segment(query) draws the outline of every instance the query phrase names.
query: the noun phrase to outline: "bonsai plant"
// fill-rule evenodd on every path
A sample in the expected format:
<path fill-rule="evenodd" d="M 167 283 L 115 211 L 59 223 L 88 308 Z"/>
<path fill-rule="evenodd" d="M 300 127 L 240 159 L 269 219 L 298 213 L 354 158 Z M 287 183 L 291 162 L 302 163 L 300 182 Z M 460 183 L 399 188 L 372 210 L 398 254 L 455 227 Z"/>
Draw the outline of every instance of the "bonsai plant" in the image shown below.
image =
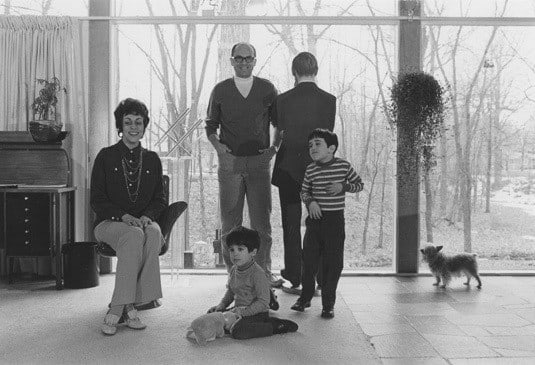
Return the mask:
<path fill-rule="evenodd" d="M 433 76 L 423 72 L 414 72 L 401 75 L 391 90 L 391 99 L 387 106 L 387 111 L 393 123 L 398 129 L 398 148 L 401 161 L 397 179 L 401 179 L 401 184 L 405 183 L 418 186 L 420 164 L 422 168 L 426 202 L 426 220 L 427 241 L 432 243 L 432 197 L 430 185 L 430 171 L 436 163 L 434 148 L 436 140 L 444 129 L 444 89 Z"/>
<path fill-rule="evenodd" d="M 35 141 L 40 142 L 56 141 L 61 131 L 62 125 L 59 114 L 56 111 L 56 105 L 58 101 L 58 98 L 57 94 L 61 91 L 68 92 L 65 88 L 61 86 L 60 80 L 54 76 L 50 81 L 43 79 L 37 79 L 37 82 L 43 86 L 31 106 L 33 111 L 33 116 L 34 120 L 30 122 L 30 131 Z"/>

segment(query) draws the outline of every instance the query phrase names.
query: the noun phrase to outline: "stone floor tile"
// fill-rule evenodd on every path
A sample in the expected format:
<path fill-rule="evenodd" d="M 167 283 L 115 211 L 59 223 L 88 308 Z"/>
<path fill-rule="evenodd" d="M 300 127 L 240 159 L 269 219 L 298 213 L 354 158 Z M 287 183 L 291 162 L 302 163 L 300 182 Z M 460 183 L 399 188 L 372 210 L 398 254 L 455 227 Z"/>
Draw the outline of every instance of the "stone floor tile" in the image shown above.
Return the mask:
<path fill-rule="evenodd" d="M 375 312 L 353 312 L 353 315 L 356 321 L 361 325 L 367 323 L 375 324 L 388 323 L 408 324 L 407 320 L 402 316 L 394 314 L 389 313 Z"/>
<path fill-rule="evenodd" d="M 522 304 L 515 304 L 503 305 L 504 308 L 510 310 L 516 309 L 520 309 L 535 308 L 535 303 L 532 303 L 526 302 Z"/>
<path fill-rule="evenodd" d="M 531 335 L 535 336 L 535 325 L 526 325 L 528 326 L 514 327 L 485 327 L 485 330 L 489 333 L 486 335 L 482 335 L 485 336 L 493 335 L 500 336 L 522 336 Z"/>
<path fill-rule="evenodd" d="M 519 351 L 535 351 L 535 335 L 528 335 L 524 336 L 497 336 L 477 337 L 480 341 L 490 347 L 498 349 L 503 349 Z"/>
<path fill-rule="evenodd" d="M 445 292 L 441 291 L 436 292 L 421 292 L 403 293 L 395 294 L 392 296 L 396 303 L 425 303 L 448 302 L 456 302 L 456 300 Z"/>
<path fill-rule="evenodd" d="M 498 357 L 500 355 L 474 337 L 466 336 L 434 335 L 436 334 L 423 334 L 422 336 L 431 343 L 435 350 L 444 358 L 450 359 L 455 358 L 491 357 Z"/>
<path fill-rule="evenodd" d="M 535 362 L 535 357 L 531 358 L 500 357 L 502 358 L 490 358 L 468 359 L 450 359 L 449 362 L 453 365 L 533 365 Z"/>
<path fill-rule="evenodd" d="M 353 304 L 365 304 L 386 303 L 390 302 L 391 303 L 395 303 L 391 296 L 386 295 L 369 294 L 371 295 L 353 295 L 347 298 L 344 294 L 345 301 L 348 305 Z"/>
<path fill-rule="evenodd" d="M 491 335 L 491 331 L 490 333 L 486 328 L 480 326 L 470 325 L 464 326 L 466 325 L 459 325 L 459 327 L 466 335 L 476 337 L 483 336 L 487 336 Z"/>
<path fill-rule="evenodd" d="M 507 313 L 503 314 L 482 314 L 468 315 L 457 313 L 449 313 L 445 316 L 450 322 L 461 325 L 470 325 L 493 326 L 502 326 L 506 327 L 517 326 L 523 326 L 531 324 L 526 320 L 514 314 Z"/>
<path fill-rule="evenodd" d="M 535 351 L 525 351 L 513 350 L 497 348 L 494 348 L 494 351 L 498 352 L 501 355 L 505 357 L 528 357 L 535 358 Z"/>
<path fill-rule="evenodd" d="M 450 306 L 460 313 L 465 314 L 480 314 L 501 313 L 505 313 L 507 312 L 504 308 L 493 303 L 486 302 L 478 303 L 480 302 L 474 303 L 468 303 L 465 302 L 461 303 L 450 303 Z"/>
<path fill-rule="evenodd" d="M 426 303 L 399 303 L 392 309 L 396 314 L 405 315 L 421 316 L 438 315 L 445 315 L 449 313 L 455 313 L 454 309 L 448 303 L 440 302 L 432 303 L 434 302 L 428 302 Z"/>
<path fill-rule="evenodd" d="M 444 324 L 439 324 L 428 323 L 424 324 L 413 325 L 415 330 L 422 334 L 436 334 L 441 335 L 462 336 L 466 336 L 466 334 L 456 325 L 450 323 Z"/>
<path fill-rule="evenodd" d="M 445 360 L 441 358 L 433 357 L 435 358 L 381 358 L 383 365 L 448 365 L 449 363 Z"/>
<path fill-rule="evenodd" d="M 411 333 L 415 333 L 416 331 L 412 326 L 406 323 L 359 323 L 359 324 L 366 335 L 371 336 L 375 336 L 392 334 Z"/>
<path fill-rule="evenodd" d="M 535 308 L 528 308 L 524 309 L 517 309 L 513 311 L 515 313 L 521 317 L 533 323 L 535 323 Z"/>
<path fill-rule="evenodd" d="M 448 290 L 448 295 L 455 299 L 459 302 L 466 302 L 470 303 L 475 302 L 493 302 L 495 299 L 495 295 L 491 295 L 490 293 L 485 293 L 480 290 L 472 290 L 469 288 L 462 290 Z"/>
<path fill-rule="evenodd" d="M 380 357 L 411 358 L 426 357 L 438 357 L 438 353 L 433 348 L 429 342 L 419 334 L 415 333 L 408 333 L 401 336 L 398 334 L 378 336 L 371 337 L 371 342 Z"/>
<path fill-rule="evenodd" d="M 441 325 L 452 324 L 442 315 L 407 315 L 405 317 L 410 324 L 414 326 L 425 325 Z"/>

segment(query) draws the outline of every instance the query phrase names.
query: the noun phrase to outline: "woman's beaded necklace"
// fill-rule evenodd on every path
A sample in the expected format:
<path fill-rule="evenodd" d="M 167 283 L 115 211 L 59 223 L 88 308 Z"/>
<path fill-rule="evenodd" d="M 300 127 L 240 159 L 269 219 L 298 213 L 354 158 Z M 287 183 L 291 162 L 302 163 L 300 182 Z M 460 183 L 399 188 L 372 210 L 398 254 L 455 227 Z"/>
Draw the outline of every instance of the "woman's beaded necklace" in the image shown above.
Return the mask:
<path fill-rule="evenodd" d="M 124 156 L 123 155 L 121 161 L 123 170 L 123 174 L 125 179 L 125 184 L 129 199 L 132 203 L 136 202 L 139 195 L 140 183 L 141 182 L 142 170 L 143 157 L 142 148 L 140 147 L 138 163 L 135 163 Z"/>

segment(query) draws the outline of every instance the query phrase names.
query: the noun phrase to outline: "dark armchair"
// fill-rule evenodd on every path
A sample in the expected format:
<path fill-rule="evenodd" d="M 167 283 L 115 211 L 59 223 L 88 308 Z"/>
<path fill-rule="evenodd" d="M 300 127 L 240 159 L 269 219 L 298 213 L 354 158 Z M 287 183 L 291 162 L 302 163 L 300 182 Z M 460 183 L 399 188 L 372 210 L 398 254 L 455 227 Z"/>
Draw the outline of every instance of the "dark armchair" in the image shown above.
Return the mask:
<path fill-rule="evenodd" d="M 160 256 L 166 253 L 169 247 L 169 239 L 171 231 L 176 221 L 187 208 L 187 203 L 183 201 L 179 201 L 171 204 L 165 209 L 156 221 L 159 225 L 164 239 L 164 243 L 159 254 Z M 98 242 L 97 247 L 97 252 L 101 255 L 107 257 L 112 257 L 116 256 L 116 252 L 107 244 L 103 242 Z M 164 191 L 167 203 L 169 199 L 169 176 L 165 175 L 163 177 Z"/>

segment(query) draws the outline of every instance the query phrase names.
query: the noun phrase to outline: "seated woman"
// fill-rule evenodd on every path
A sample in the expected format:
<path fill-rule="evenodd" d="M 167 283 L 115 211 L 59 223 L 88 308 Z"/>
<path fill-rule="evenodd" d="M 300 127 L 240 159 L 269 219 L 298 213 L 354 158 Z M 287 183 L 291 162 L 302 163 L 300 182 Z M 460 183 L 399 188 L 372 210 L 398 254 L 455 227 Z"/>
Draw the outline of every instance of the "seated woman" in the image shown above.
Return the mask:
<path fill-rule="evenodd" d="M 161 160 L 156 153 L 142 148 L 140 141 L 144 134 L 149 121 L 148 110 L 144 103 L 137 100 L 128 98 L 120 102 L 114 113 L 117 131 L 121 140 L 114 145 L 102 149 L 96 157 L 91 175 L 90 204 L 96 215 L 94 232 L 96 239 L 106 243 L 116 251 L 117 264 L 114 290 L 109 311 L 105 316 L 101 331 L 108 335 L 116 334 L 118 321 L 123 317 L 128 327 L 135 329 L 143 329 L 147 326 L 138 318 L 134 304 L 150 302 L 162 297 L 159 262 L 159 254 L 163 240 L 160 228 L 156 220 L 167 205 L 163 189 L 163 180 Z"/>

